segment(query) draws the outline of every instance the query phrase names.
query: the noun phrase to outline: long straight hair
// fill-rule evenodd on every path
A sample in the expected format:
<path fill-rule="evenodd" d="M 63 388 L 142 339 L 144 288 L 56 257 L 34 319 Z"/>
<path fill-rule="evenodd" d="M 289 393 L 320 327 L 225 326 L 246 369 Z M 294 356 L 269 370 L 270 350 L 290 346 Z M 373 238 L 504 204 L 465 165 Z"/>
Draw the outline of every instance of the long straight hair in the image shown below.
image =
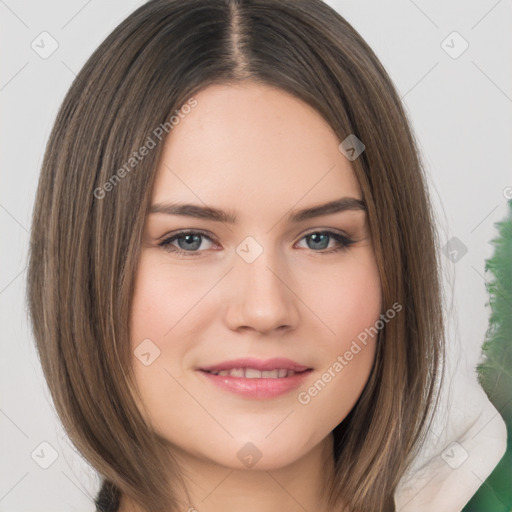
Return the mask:
<path fill-rule="evenodd" d="M 142 234 L 163 141 L 195 94 L 209 85 L 250 80 L 282 89 L 314 107 L 342 141 L 353 133 L 365 144 L 365 151 L 351 163 L 367 206 L 368 220 L 382 286 L 383 313 L 397 302 L 404 309 L 380 330 L 372 373 L 354 408 L 334 431 L 335 477 L 328 491 L 332 510 L 340 510 L 341 499 L 352 512 L 394 512 L 393 496 L 399 480 L 421 446 L 438 401 L 436 387 L 444 372 L 444 329 L 437 232 L 419 152 L 398 93 L 387 73 L 367 43 L 343 17 L 320 0 L 150 0 L 125 19 L 94 52 L 75 79 L 60 108 L 45 152 L 33 214 L 28 275 L 28 302 L 39 358 L 58 414 L 71 441 L 104 479 L 97 505 L 111 492 L 111 502 L 124 494 L 148 512 L 176 509 L 177 501 L 174 484 L 184 484 L 178 466 L 144 420 L 136 403 L 140 399 L 133 375 L 129 321 Z"/>

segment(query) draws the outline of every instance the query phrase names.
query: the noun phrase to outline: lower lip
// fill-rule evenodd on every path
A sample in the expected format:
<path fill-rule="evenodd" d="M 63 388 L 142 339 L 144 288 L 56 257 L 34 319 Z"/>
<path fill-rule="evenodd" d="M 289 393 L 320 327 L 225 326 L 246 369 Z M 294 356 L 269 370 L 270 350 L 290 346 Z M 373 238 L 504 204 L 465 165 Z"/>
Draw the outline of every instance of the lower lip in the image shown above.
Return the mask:
<path fill-rule="evenodd" d="M 262 399 L 267 399 L 283 395 L 300 386 L 309 375 L 312 370 L 301 372 L 289 377 L 279 378 L 246 378 L 227 376 L 220 376 L 201 370 L 200 373 L 204 375 L 214 384 L 233 393 L 249 398 Z"/>

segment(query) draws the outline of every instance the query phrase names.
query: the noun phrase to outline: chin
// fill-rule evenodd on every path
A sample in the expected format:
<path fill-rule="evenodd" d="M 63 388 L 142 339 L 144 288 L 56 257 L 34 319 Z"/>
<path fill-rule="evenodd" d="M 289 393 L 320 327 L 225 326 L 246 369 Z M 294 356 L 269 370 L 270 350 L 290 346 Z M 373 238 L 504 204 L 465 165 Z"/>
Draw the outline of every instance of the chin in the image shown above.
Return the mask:
<path fill-rule="evenodd" d="M 288 435 L 283 431 L 285 435 L 272 438 L 273 433 L 265 440 L 265 433 L 254 440 L 246 436 L 232 439 L 228 443 L 222 442 L 222 454 L 219 449 L 220 443 L 211 451 L 207 455 L 211 462 L 235 470 L 277 470 L 291 465 L 309 453 L 318 444 L 310 441 L 306 443 L 301 439 Z"/>

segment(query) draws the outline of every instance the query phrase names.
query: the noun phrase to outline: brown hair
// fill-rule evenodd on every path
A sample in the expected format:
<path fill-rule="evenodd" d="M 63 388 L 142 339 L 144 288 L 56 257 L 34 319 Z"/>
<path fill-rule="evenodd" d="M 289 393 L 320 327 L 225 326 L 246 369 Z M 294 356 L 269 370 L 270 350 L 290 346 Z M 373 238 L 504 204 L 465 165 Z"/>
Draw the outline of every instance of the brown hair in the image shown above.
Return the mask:
<path fill-rule="evenodd" d="M 174 509 L 176 501 L 168 483 L 181 481 L 179 469 L 139 413 L 130 346 L 129 318 L 142 234 L 162 143 L 142 156 L 138 152 L 150 139 L 159 142 L 155 129 L 162 125 L 169 132 L 169 119 L 199 91 L 211 84 L 250 80 L 280 88 L 311 105 L 324 117 L 341 141 L 354 133 L 367 148 L 352 164 L 367 207 L 369 225 L 381 279 L 383 312 L 398 302 L 404 309 L 380 331 L 375 360 L 369 380 L 354 408 L 334 432 L 335 480 L 328 495 L 334 511 L 341 496 L 352 511 L 395 511 L 393 496 L 397 483 L 423 441 L 431 414 L 435 409 L 438 378 L 443 375 L 444 328 L 436 229 L 419 153 L 404 110 L 391 79 L 369 46 L 343 17 L 319 0 L 152 0 L 135 11 L 110 34 L 84 65 L 63 101 L 46 148 L 33 215 L 28 276 L 28 300 L 38 353 L 57 412 L 72 442 L 104 479 L 102 497 L 111 491 L 117 500 L 122 492 L 149 512 Z"/>

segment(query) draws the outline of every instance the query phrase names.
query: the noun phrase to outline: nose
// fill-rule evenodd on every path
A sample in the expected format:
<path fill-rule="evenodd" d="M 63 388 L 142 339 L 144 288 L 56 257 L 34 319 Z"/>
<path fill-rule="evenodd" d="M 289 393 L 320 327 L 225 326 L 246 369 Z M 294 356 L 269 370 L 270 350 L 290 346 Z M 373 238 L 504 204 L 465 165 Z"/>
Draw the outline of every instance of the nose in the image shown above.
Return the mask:
<path fill-rule="evenodd" d="M 237 256 L 235 263 L 235 267 L 231 273 L 230 284 L 233 288 L 233 292 L 230 297 L 226 315 L 226 321 L 230 329 L 237 331 L 253 330 L 258 332 L 267 334 L 273 331 L 286 331 L 295 329 L 299 321 L 298 298 L 294 292 L 292 280 L 289 271 L 283 270 L 283 262 L 279 263 L 270 251 L 264 251 L 256 260 L 250 263 Z"/>

